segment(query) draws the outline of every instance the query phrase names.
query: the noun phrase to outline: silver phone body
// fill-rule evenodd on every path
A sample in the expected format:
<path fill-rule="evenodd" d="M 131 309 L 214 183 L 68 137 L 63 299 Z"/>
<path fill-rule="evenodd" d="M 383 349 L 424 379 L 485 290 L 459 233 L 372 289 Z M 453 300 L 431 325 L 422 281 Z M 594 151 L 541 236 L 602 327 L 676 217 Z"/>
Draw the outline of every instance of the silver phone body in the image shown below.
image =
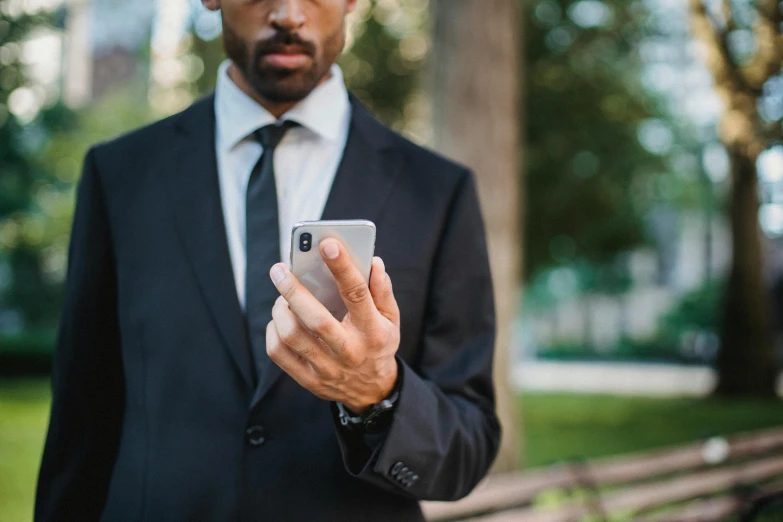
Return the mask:
<path fill-rule="evenodd" d="M 365 280 L 369 283 L 370 274 L 375 245 L 376 229 L 373 222 L 366 220 L 323 220 L 319 221 L 302 221 L 294 225 L 291 236 L 291 244 L 290 267 L 292 272 L 307 289 L 339 320 L 343 319 L 347 311 L 333 276 L 321 257 L 319 246 L 322 239 L 333 238 L 340 241 Z M 303 251 L 302 234 L 311 234 L 309 250 Z"/>

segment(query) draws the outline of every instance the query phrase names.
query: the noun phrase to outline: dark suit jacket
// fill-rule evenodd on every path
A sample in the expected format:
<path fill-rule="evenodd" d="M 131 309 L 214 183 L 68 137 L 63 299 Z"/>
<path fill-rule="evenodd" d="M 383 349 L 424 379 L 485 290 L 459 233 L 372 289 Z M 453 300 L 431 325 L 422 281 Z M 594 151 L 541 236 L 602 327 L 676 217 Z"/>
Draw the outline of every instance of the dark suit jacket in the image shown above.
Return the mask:
<path fill-rule="evenodd" d="M 38 483 L 36 521 L 72 521 L 223 521 L 420 520 L 419 499 L 456 499 L 467 494 L 486 473 L 496 453 L 500 429 L 495 415 L 491 373 L 494 336 L 494 310 L 484 233 L 472 176 L 468 171 L 409 142 L 384 127 L 355 101 L 347 146 L 324 211 L 324 219 L 368 218 L 377 224 L 376 253 L 384 259 L 401 311 L 401 392 L 393 422 L 385 436 L 375 440 L 346 430 L 337 423 L 332 405 L 300 387 L 273 363 L 256 389 L 252 385 L 250 351 L 230 265 L 219 196 L 215 152 L 213 96 L 207 97 L 179 114 L 89 150 L 78 192 L 71 243 L 66 296 L 54 365 L 52 415 Z"/>

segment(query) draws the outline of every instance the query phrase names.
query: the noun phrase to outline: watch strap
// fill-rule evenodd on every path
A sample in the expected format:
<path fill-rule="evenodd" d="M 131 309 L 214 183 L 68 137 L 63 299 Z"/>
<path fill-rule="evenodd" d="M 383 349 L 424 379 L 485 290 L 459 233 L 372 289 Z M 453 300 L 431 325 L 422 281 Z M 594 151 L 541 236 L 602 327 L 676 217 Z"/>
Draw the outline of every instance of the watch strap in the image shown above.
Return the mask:
<path fill-rule="evenodd" d="M 364 425 L 367 420 L 379 412 L 391 410 L 395 405 L 399 396 L 399 390 L 396 386 L 391 395 L 385 399 L 368 407 L 361 415 L 353 416 L 345 406 L 340 402 L 336 402 L 341 425 L 346 426 L 350 424 L 355 425 Z"/>
<path fill-rule="evenodd" d="M 341 402 L 336 402 L 337 407 L 340 421 L 341 425 L 346 426 L 350 424 L 362 424 L 363 420 L 362 416 L 351 416 L 350 413 Z"/>

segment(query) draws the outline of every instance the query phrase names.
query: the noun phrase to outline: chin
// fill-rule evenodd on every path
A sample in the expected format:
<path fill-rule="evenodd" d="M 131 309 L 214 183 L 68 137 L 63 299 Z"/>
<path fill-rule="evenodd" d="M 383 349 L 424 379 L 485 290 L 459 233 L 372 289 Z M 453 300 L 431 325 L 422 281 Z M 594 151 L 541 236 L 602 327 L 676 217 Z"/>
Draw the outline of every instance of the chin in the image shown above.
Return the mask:
<path fill-rule="evenodd" d="M 279 70 L 271 71 L 267 70 L 253 77 L 252 85 L 254 90 L 263 98 L 275 103 L 288 103 L 297 102 L 307 97 L 318 84 L 319 80 L 309 71 L 293 70 Z"/>
<path fill-rule="evenodd" d="M 260 84 L 253 85 L 254 90 L 263 98 L 275 103 L 284 103 L 299 102 L 308 96 L 316 86 L 304 85 L 299 82 L 264 82 Z"/>

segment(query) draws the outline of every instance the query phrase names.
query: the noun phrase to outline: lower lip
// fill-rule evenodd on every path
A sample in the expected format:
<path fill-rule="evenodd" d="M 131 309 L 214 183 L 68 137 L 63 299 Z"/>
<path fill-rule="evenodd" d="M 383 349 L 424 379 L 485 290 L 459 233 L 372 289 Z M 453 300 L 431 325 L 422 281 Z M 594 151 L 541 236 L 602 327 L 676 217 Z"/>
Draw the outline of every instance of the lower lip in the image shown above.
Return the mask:
<path fill-rule="evenodd" d="M 264 60 L 271 65 L 275 67 L 291 69 L 297 68 L 303 66 L 308 61 L 308 56 L 302 53 L 294 54 L 280 54 L 275 53 L 271 54 L 264 55 Z"/>

